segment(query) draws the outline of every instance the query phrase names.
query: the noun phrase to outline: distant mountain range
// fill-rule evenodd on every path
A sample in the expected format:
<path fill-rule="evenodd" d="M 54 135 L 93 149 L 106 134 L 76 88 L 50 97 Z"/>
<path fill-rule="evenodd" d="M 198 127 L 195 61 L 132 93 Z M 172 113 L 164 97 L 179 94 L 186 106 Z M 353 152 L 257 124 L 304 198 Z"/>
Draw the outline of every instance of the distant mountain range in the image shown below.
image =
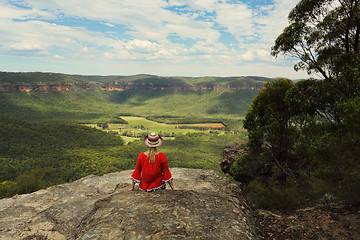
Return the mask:
<path fill-rule="evenodd" d="M 73 91 L 99 89 L 107 91 L 121 91 L 139 89 L 144 89 L 163 90 L 167 89 L 183 91 L 184 90 L 218 90 L 222 89 L 237 90 L 248 90 L 246 89 L 258 90 L 262 89 L 265 82 L 274 80 L 271 78 L 253 76 L 231 77 L 201 77 L 197 78 L 185 77 L 164 77 L 144 74 L 128 76 L 96 76 L 74 75 L 54 73 L 32 72 L 25 73 L 5 72 L 0 72 L 0 93 L 23 91 L 27 92 L 36 91 Z"/>
<path fill-rule="evenodd" d="M 132 115 L 145 117 L 158 121 L 170 123 L 196 122 L 222 122 L 232 129 L 241 129 L 242 120 L 253 99 L 264 86 L 265 82 L 274 80 L 270 78 L 251 76 L 229 77 L 166 77 L 150 75 L 116 76 L 93 76 L 35 72 L 22 73 L 0 72 L 0 116 L 21 120 L 53 122 L 100 123 L 121 121 L 120 116 L 125 115 Z"/>

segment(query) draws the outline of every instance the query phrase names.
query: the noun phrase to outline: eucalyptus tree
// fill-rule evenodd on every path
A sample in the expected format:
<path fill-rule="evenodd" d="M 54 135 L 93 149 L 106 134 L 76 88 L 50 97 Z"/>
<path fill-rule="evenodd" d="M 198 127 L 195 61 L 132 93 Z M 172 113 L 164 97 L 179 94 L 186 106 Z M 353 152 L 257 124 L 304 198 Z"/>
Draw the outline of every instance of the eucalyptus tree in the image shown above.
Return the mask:
<path fill-rule="evenodd" d="M 341 101 L 358 96 L 360 91 L 360 45 L 360 0 L 301 0 L 291 12 L 288 17 L 290 23 L 277 38 L 275 44 L 272 48 L 272 55 L 277 56 L 281 54 L 299 59 L 293 68 L 296 70 L 306 70 L 309 74 L 313 73 L 325 80 L 320 84 L 310 84 L 309 88 L 314 89 L 320 87 L 323 89 L 322 94 L 317 96 L 319 97 L 318 102 L 324 103 L 322 105 L 315 103 L 319 107 L 316 112 L 316 116 L 334 126 L 334 121 L 337 125 L 341 124 L 342 118 L 336 110 L 336 104 Z"/>
<path fill-rule="evenodd" d="M 295 70 L 305 69 L 309 73 L 317 73 L 323 78 L 330 81 L 339 76 L 349 64 L 353 64 L 352 58 L 359 57 L 360 13 L 360 0 L 301 0 L 291 12 L 288 17 L 290 25 L 284 29 L 282 34 L 278 36 L 272 49 L 272 55 L 276 56 L 283 54 L 299 59 L 299 62 L 294 66 Z"/>
<path fill-rule="evenodd" d="M 282 202 L 289 200 L 290 205 L 318 194 L 331 192 L 343 199 L 356 203 L 360 198 L 360 126 L 357 119 L 360 114 L 360 48 L 359 44 L 360 26 L 360 0 L 301 0 L 288 16 L 289 24 L 278 37 L 272 49 L 272 55 L 277 56 L 281 54 L 298 59 L 294 70 L 305 70 L 310 74 L 317 74 L 322 79 L 309 79 L 294 83 L 290 80 L 280 79 L 266 84 L 264 89 L 254 99 L 244 121 L 244 127 L 248 132 L 248 154 L 237 160 L 230 170 L 235 178 L 249 187 L 264 205 L 282 207 Z"/>

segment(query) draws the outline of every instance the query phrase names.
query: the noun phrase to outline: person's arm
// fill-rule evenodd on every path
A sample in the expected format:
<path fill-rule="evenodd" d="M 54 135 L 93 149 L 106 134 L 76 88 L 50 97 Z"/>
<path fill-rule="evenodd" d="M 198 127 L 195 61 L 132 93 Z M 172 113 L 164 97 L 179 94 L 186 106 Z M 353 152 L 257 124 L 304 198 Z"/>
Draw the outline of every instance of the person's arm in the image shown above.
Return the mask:
<path fill-rule="evenodd" d="M 160 153 L 162 158 L 161 164 L 163 175 L 163 182 L 168 183 L 170 186 L 172 190 L 177 190 L 179 189 L 175 187 L 173 183 L 173 179 L 170 171 L 169 168 L 167 161 L 166 155 L 164 153 Z"/>
<path fill-rule="evenodd" d="M 141 154 L 139 154 L 137 161 L 137 163 L 134 171 L 131 176 L 132 182 L 131 191 L 134 190 L 135 184 L 138 183 L 140 184 L 141 178 Z"/>

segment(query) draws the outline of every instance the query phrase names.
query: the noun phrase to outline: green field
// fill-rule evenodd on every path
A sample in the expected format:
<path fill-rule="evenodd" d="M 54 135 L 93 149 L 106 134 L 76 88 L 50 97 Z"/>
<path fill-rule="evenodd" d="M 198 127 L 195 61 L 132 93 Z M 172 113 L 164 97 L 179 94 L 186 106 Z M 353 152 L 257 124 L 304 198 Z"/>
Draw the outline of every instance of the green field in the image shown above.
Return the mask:
<path fill-rule="evenodd" d="M 129 117 L 121 116 L 121 118 L 125 120 L 129 124 L 115 124 L 109 123 L 108 126 L 107 130 L 112 131 L 114 131 L 120 133 L 120 134 L 125 131 L 130 131 L 134 133 L 135 134 L 139 132 L 144 131 L 148 132 L 151 131 L 155 132 L 180 133 L 195 132 L 195 130 L 187 129 L 176 129 L 175 127 L 176 125 L 171 124 L 159 123 L 140 117 Z M 96 125 L 98 124 L 85 124 L 88 126 L 94 127 L 98 129 L 102 128 Z M 139 129 L 140 125 L 144 127 L 144 129 Z"/>
<path fill-rule="evenodd" d="M 223 134 L 226 132 L 223 130 L 214 130 L 210 128 L 205 130 L 201 130 L 185 128 L 178 128 L 181 126 L 193 126 L 196 124 L 172 124 L 160 123 L 153 121 L 141 117 L 119 116 L 128 123 L 126 124 L 108 123 L 106 128 L 104 129 L 96 124 L 83 124 L 100 130 L 102 129 L 108 131 L 114 132 L 121 136 L 126 143 L 131 142 L 143 137 L 150 132 L 156 132 L 165 137 L 165 139 L 174 139 L 174 137 L 180 135 L 178 134 L 184 135 L 188 133 L 204 133 Z"/>

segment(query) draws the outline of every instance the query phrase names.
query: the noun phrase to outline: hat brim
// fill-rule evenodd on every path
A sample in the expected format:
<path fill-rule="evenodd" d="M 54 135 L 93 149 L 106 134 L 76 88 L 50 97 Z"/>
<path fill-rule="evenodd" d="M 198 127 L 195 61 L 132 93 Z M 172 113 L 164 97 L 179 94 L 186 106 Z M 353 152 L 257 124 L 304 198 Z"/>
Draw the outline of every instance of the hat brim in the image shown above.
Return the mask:
<path fill-rule="evenodd" d="M 163 144 L 163 140 L 159 135 L 159 137 L 158 141 L 154 142 L 149 141 L 148 137 L 146 136 L 144 139 L 144 144 L 148 147 L 158 147 L 162 145 Z"/>

